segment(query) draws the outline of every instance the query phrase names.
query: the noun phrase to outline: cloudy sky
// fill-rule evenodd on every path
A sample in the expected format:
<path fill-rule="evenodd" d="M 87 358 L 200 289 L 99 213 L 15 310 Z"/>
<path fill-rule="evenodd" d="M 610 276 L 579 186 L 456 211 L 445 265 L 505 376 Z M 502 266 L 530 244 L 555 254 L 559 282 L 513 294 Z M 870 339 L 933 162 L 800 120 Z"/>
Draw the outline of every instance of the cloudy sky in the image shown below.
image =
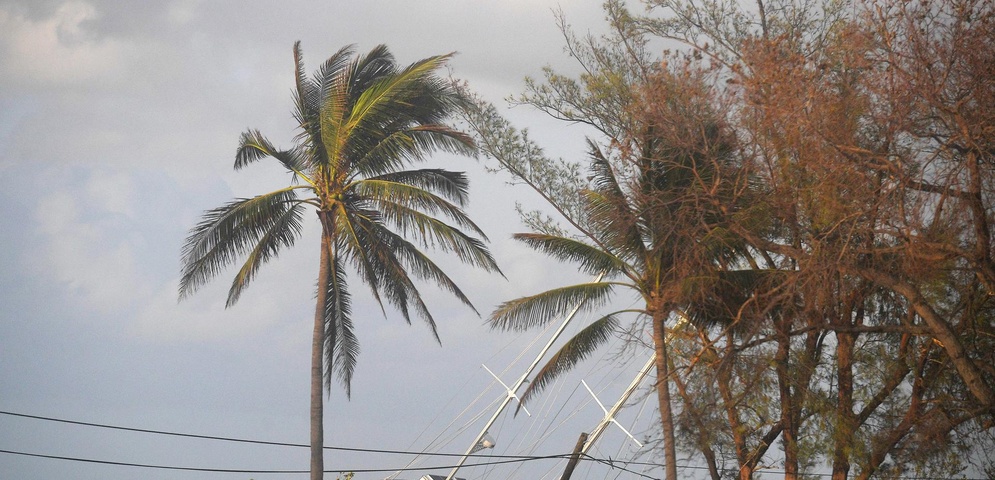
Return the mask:
<path fill-rule="evenodd" d="M 256 127 L 279 145 L 288 146 L 294 133 L 291 112 L 292 44 L 300 39 L 310 68 L 344 45 L 355 43 L 362 52 L 384 42 L 402 63 L 457 50 L 449 69 L 485 98 L 500 105 L 546 64 L 569 73 L 576 68 L 563 51 L 550 0 L 302 1 L 251 1 L 0 0 L 0 412 L 0 450 L 113 462 L 210 469 L 295 470 L 307 468 L 307 449 L 243 444 L 102 429 L 17 417 L 14 413 L 136 428 L 291 443 L 307 443 L 309 341 L 318 234 L 312 224 L 297 247 L 266 267 L 235 308 L 223 309 L 228 274 L 180 304 L 176 296 L 181 243 L 202 212 L 235 197 L 249 196 L 284 186 L 288 177 L 278 168 L 261 165 L 236 173 L 230 170 L 240 132 Z M 386 319 L 357 286 L 355 314 L 362 350 L 350 402 L 334 387 L 326 408 L 326 444 L 347 448 L 462 453 L 503 393 L 480 364 L 513 381 L 531 358 L 515 359 L 537 336 L 489 331 L 482 320 L 441 292 L 425 291 L 440 326 L 441 348 L 422 325 L 409 326 L 389 312 Z M 436 157 L 432 164 L 470 172 L 472 197 L 469 210 L 492 239 L 491 247 L 508 279 L 469 270 L 452 261 L 442 261 L 485 316 L 499 302 L 579 279 L 574 269 L 549 262 L 508 239 L 521 228 L 513 203 L 536 201 L 528 192 L 505 184 L 506 178 L 488 174 L 476 160 Z M 532 418 L 503 416 L 492 432 L 501 455 L 547 455 L 570 452 L 580 431 L 590 431 L 602 416 L 578 382 L 585 377 L 610 405 L 634 371 L 628 354 L 592 362 L 532 407 Z M 197 472 L 107 465 L 0 453 L 0 477 L 16 479 L 224 479 L 307 478 L 291 474 Z M 506 112 L 519 125 L 529 127 L 554 156 L 580 156 L 583 132 L 518 106 Z M 331 451 L 325 468 L 348 470 L 401 468 L 411 456 Z M 534 478 L 562 468 L 551 461 L 462 470 L 466 478 Z M 570 24 L 581 33 L 604 29 L 599 0 L 575 0 L 561 6 Z M 632 451 L 621 432 L 610 432 L 597 454 L 618 459 Z M 627 412 L 635 432 L 651 432 L 653 404 L 641 416 Z M 451 457 L 422 459 L 423 466 L 452 464 Z M 385 478 L 390 472 L 357 474 L 357 479 Z M 404 472 L 398 478 L 419 478 L 425 471 Z M 592 468 L 577 473 L 606 478 Z M 645 352 L 629 352 L 639 365 Z"/>

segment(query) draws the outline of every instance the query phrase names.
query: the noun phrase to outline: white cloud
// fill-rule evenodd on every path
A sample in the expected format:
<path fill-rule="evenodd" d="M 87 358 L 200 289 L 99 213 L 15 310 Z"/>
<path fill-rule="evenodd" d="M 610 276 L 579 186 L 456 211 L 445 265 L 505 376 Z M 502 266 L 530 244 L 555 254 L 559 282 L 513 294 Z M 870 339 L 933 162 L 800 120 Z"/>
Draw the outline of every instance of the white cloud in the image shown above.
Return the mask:
<path fill-rule="evenodd" d="M 89 202 L 79 194 L 60 190 L 40 199 L 35 212 L 36 227 L 43 240 L 40 248 L 42 272 L 68 288 L 72 296 L 77 298 L 84 306 L 99 312 L 110 312 L 124 309 L 136 299 L 144 296 L 148 286 L 143 285 L 136 259 L 133 236 L 97 222 L 89 222 L 83 219 L 83 210 Z"/>
<path fill-rule="evenodd" d="M 129 217 L 133 217 L 136 198 L 134 186 L 129 175 L 122 172 L 106 173 L 91 176 L 86 183 L 86 193 L 102 210 L 111 213 L 125 215 Z"/>
<path fill-rule="evenodd" d="M 11 80 L 15 79 L 23 84 L 40 84 L 50 86 L 63 86 L 96 82 L 113 82 L 120 79 L 126 53 L 124 45 L 112 39 L 99 38 L 87 28 L 88 22 L 98 19 L 99 13 L 93 5 L 83 1 L 70 1 L 59 6 L 51 16 L 37 21 L 26 17 L 22 13 L 6 7 L 0 7 L 0 51 L 4 53 L 3 73 Z"/>
<path fill-rule="evenodd" d="M 183 0 L 173 2 L 168 6 L 167 13 L 167 20 L 171 23 L 178 25 L 185 25 L 190 23 L 199 17 L 199 9 L 201 2 L 197 0 Z"/>
<path fill-rule="evenodd" d="M 281 307 L 278 300 L 272 297 L 247 294 L 240 304 L 229 310 L 224 309 L 226 282 L 222 278 L 210 287 L 178 304 L 176 281 L 161 285 L 142 307 L 140 313 L 127 324 L 127 332 L 137 337 L 158 342 L 207 342 L 255 337 L 270 330 L 287 318 L 286 306 Z"/>

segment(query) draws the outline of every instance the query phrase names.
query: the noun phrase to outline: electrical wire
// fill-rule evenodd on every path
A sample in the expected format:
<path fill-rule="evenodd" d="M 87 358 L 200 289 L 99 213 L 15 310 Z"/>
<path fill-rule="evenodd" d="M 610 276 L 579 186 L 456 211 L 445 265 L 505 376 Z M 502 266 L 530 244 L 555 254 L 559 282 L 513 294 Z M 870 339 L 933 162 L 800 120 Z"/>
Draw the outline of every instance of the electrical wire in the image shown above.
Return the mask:
<path fill-rule="evenodd" d="M 191 467 L 132 463 L 43 454 L 1 449 L 0 454 L 5 454 L 86 463 L 154 469 L 181 471 L 224 473 L 272 474 L 308 474 L 309 470 L 258 470 Z M 181 437 L 276 446 L 310 448 L 305 444 L 267 441 L 174 432 L 102 424 L 4 411 L 0 411 L 0 415 L 4 415 L 45 421 L 125 431 Z M 569 458 L 572 454 L 560 454 L 536 456 L 496 455 L 473 454 L 468 457 L 494 460 L 462 465 L 466 467 L 484 466 L 546 460 L 558 460 Z M 580 459 L 595 462 L 645 478 L 654 478 L 640 472 L 630 470 L 625 466 L 643 466 L 660 467 L 659 463 L 641 462 L 624 462 L 624 467 L 614 460 L 598 458 L 585 454 Z M 429 453 L 393 450 L 326 446 L 325 449 L 334 450 L 372 453 L 416 455 L 443 457 L 459 457 L 463 454 Z M 442 465 L 437 466 L 410 468 L 358 469 L 330 470 L 324 473 L 377 473 L 450 469 L 456 465 Z M 945 480 L 945 477 L 902 476 L 897 478 L 912 480 Z M 679 470 L 702 470 L 708 467 L 691 465 L 678 465 Z M 761 474 L 784 474 L 782 470 L 760 469 L 755 472 Z M 806 473 L 810 476 L 831 477 L 832 473 Z M 964 480 L 985 480 L 980 478 Z"/>
<path fill-rule="evenodd" d="M 278 474 L 307 474 L 310 470 L 263 470 L 195 467 L 189 467 L 122 462 L 33 453 L 0 449 L 0 453 L 30 457 L 97 464 L 152 469 L 182 471 L 219 473 Z M 417 471 L 443 469 L 451 469 L 456 465 L 439 465 L 435 466 L 412 468 L 354 469 L 327 470 L 323 473 L 381 473 L 401 471 Z M 555 455 L 505 459 L 488 462 L 480 462 L 463 465 L 467 467 L 497 465 L 511 463 L 565 458 L 570 454 L 559 454 Z"/>
<path fill-rule="evenodd" d="M 237 473 L 261 475 L 272 474 L 307 474 L 309 470 L 264 470 L 224 468 L 191 467 L 114 461 L 0 449 L 1 454 L 114 466 L 164 470 L 215 473 Z M 283 442 L 278 442 L 185 433 L 103 424 L 5 411 L 0 411 L 1 415 L 76 425 L 141 433 L 264 445 L 290 447 L 309 447 L 308 445 Z M 535 456 L 493 455 L 478 455 L 469 456 L 489 460 L 465 464 L 464 467 L 476 467 L 549 460 L 560 460 L 569 458 L 571 454 L 562 454 Z M 439 465 L 435 466 L 394 468 L 329 470 L 324 473 L 379 473 L 451 469 L 456 465 Z M 390 454 L 404 454 L 447 457 L 457 457 L 461 454 L 426 453 L 379 449 L 368 449 L 345 447 L 323 447 L 334 450 Z M 620 466 L 610 459 L 598 459 L 588 456 L 590 460 L 639 475 L 643 475 Z"/>
<path fill-rule="evenodd" d="M 103 424 L 26 414 L 6 411 L 0 411 L 0 415 L 4 415 L 60 423 L 124 431 L 170 436 L 262 445 L 302 448 L 310 448 L 309 444 L 279 442 L 228 437 L 194 434 Z M 354 447 L 324 446 L 324 449 L 329 450 L 402 455 L 420 455 L 444 457 L 459 457 L 463 454 L 449 453 L 425 453 L 412 451 L 358 448 Z M 469 456 L 472 457 L 515 459 L 527 459 L 536 458 L 533 456 L 491 455 L 470 455 Z"/>

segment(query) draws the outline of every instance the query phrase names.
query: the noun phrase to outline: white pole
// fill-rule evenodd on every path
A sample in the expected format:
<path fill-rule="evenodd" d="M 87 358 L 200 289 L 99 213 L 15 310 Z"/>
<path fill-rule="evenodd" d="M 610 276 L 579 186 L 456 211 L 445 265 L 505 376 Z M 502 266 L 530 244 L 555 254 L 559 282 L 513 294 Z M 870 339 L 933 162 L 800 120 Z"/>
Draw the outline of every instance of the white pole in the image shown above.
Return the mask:
<path fill-rule="evenodd" d="M 528 377 L 533 371 L 564 330 L 567 325 L 577 313 L 583 304 L 582 302 L 575 306 L 547 343 L 536 357 L 532 363 L 515 384 L 509 392 L 516 392 L 526 381 Z M 513 395 L 506 395 L 498 408 L 464 454 L 460 458 L 458 462 L 446 478 L 446 480 L 453 480 L 457 472 L 467 459 L 473 452 L 474 447 L 480 442 L 512 399 Z M 605 273 L 601 272 L 592 283 L 599 283 L 604 277 Z"/>
<path fill-rule="evenodd" d="M 606 429 L 609 424 L 616 423 L 634 442 L 639 443 L 632 435 L 618 424 L 614 417 L 621 409 L 635 391 L 638 386 L 648 373 L 655 363 L 656 355 L 655 352 L 642 368 L 618 400 L 611 409 L 606 411 L 603 419 L 592 432 L 580 452 L 585 455 Z"/>
<path fill-rule="evenodd" d="M 589 436 L 587 441 L 580 452 L 585 455 L 588 451 L 598 439 L 610 423 L 615 423 L 631 438 L 639 444 L 615 419 L 614 417 L 621 409 L 635 391 L 640 383 L 646 376 L 655 363 L 656 357 L 655 351 L 654 353 L 638 373 L 619 399 L 613 406 L 611 410 L 607 411 L 605 417 L 592 432 Z M 675 330 L 682 327 L 687 324 L 687 318 L 682 315 L 673 329 Z M 673 335 L 673 330 L 665 336 L 665 341 L 669 342 Z M 600 402 L 595 395 L 595 400 L 600 404 Z"/>

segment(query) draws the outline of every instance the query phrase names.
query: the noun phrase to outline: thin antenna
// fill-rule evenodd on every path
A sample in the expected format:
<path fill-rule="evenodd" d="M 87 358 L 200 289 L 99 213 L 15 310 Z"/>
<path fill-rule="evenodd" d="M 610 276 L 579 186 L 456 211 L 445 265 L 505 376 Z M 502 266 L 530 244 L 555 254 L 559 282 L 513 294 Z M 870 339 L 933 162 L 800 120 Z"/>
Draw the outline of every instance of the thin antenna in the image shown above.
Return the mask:
<path fill-rule="evenodd" d="M 614 423 L 620 427 L 627 435 L 641 447 L 641 443 L 635 440 L 632 435 L 619 424 L 614 418 L 638 387 L 638 386 L 655 364 L 656 358 L 656 353 L 654 352 L 618 400 L 613 406 L 611 410 L 606 410 L 595 395 L 595 399 L 601 407 L 605 411 L 606 415 L 589 436 L 584 446 L 579 453 L 586 454 L 603 433 L 609 423 Z M 689 322 L 685 315 L 679 313 L 679 317 L 673 329 L 665 335 L 665 341 L 669 343 L 673 336 L 675 331 L 682 328 Z M 594 394 L 584 381 L 584 385 L 593 396 Z"/>
<path fill-rule="evenodd" d="M 649 359 L 610 410 L 606 409 L 583 379 L 582 382 L 605 413 L 605 415 L 602 420 L 595 428 L 589 436 L 580 453 L 585 455 L 588 451 L 604 432 L 610 423 L 616 424 L 631 439 L 640 447 L 644 445 L 634 438 L 614 417 L 621 409 L 638 387 L 641 382 L 646 376 L 655 363 L 656 356 L 655 352 Z"/>
<path fill-rule="evenodd" d="M 644 445 L 636 439 L 631 433 L 614 418 L 614 415 L 617 411 L 614 406 L 611 412 L 601 403 L 597 396 L 586 383 L 583 379 L 582 383 L 603 411 L 605 415 L 603 422 L 613 423 L 617 426 L 635 443 L 641 448 Z M 623 402 L 620 398 L 620 402 L 615 403 L 617 407 Z"/>
<path fill-rule="evenodd" d="M 506 389 L 508 396 L 516 400 L 520 406 L 525 412 L 529 416 L 531 416 L 530 412 L 529 412 L 515 392 L 485 365 L 480 365 Z"/>
<path fill-rule="evenodd" d="M 572 310 L 523 374 L 515 384 L 513 388 L 507 388 L 511 392 L 516 392 L 526 381 L 529 376 L 565 329 L 568 324 L 574 317 L 578 313 L 584 302 L 580 301 Z M 510 395 L 507 395 L 480 433 L 471 444 L 470 448 L 462 455 L 457 463 L 445 480 L 452 480 L 460 468 L 465 462 L 477 444 L 480 443 L 487 432 L 510 402 L 512 398 L 517 398 Z M 606 272 L 602 272 L 590 283 L 599 283 L 604 277 Z"/>

